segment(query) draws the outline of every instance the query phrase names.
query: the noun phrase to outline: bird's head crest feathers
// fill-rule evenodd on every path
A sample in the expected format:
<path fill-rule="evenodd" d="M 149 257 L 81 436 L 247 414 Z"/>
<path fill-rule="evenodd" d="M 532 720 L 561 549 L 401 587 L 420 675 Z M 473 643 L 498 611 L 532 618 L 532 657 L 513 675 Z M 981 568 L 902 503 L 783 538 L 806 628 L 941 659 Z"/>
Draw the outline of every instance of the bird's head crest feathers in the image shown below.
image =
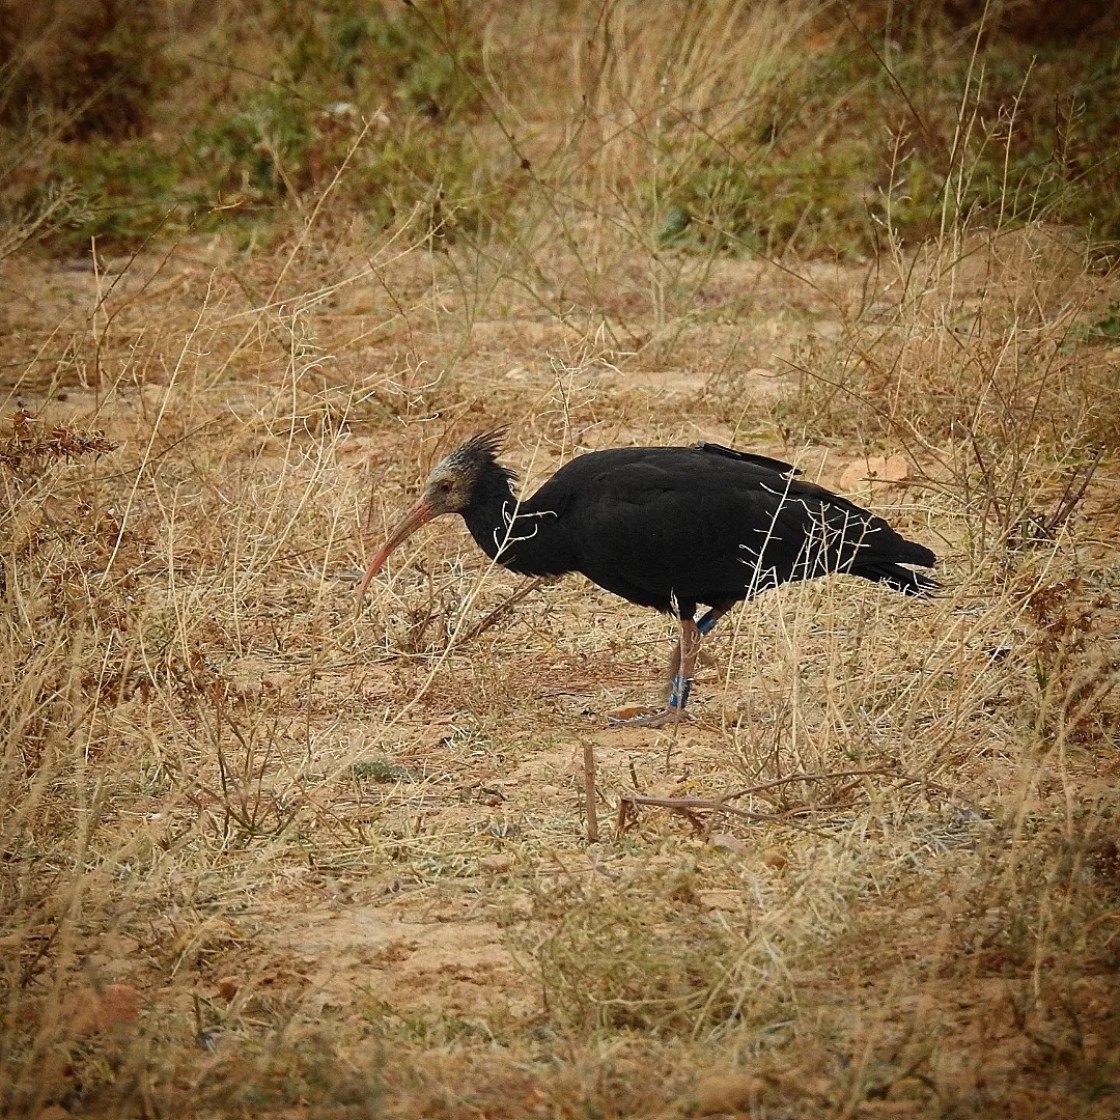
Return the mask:
<path fill-rule="evenodd" d="M 447 455 L 443 461 L 444 463 L 469 464 L 473 462 L 486 463 L 496 463 L 496 458 L 505 440 L 506 429 L 500 427 L 474 436 Z"/>
<path fill-rule="evenodd" d="M 440 460 L 430 474 L 425 489 L 425 495 L 436 514 L 448 512 L 461 512 L 476 499 L 480 488 L 492 483 L 508 488 L 517 478 L 516 473 L 498 462 L 497 457 L 506 433 L 505 428 L 498 428 L 472 437 Z"/>

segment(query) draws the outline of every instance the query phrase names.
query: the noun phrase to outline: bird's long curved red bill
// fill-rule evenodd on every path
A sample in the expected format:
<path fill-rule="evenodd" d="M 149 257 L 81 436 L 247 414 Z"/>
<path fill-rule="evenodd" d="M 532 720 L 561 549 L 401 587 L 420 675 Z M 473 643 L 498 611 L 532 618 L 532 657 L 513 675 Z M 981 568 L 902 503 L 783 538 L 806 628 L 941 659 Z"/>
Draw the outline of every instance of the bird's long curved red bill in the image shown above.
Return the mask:
<path fill-rule="evenodd" d="M 381 548 L 371 561 L 365 572 L 358 589 L 359 603 L 364 596 L 369 584 L 381 569 L 393 551 L 398 547 L 414 532 L 434 517 L 434 510 L 426 500 L 421 499 L 412 507 L 397 525 Z"/>

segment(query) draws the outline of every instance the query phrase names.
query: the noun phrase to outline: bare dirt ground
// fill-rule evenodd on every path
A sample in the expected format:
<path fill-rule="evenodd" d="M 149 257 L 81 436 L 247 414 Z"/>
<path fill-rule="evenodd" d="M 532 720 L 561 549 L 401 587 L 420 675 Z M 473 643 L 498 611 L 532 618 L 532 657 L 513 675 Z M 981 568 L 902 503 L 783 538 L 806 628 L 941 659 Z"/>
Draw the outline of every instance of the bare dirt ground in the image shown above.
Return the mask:
<path fill-rule="evenodd" d="M 515 1117 L 1116 1116 L 1120 1111 L 1117 613 L 1117 351 L 1077 333 L 1120 297 L 1055 231 L 1036 230 L 907 267 L 612 259 L 594 276 L 561 255 L 519 284 L 460 253 L 342 240 L 247 258 L 204 241 L 87 270 L 9 258 L 3 272 L 4 685 L 0 1099 L 12 1115 Z M 736 610 L 709 640 L 689 723 L 667 731 L 609 727 L 608 713 L 655 699 L 672 626 L 572 578 L 500 610 L 521 581 L 486 564 L 457 520 L 433 524 L 390 564 L 359 611 L 354 577 L 442 450 L 498 424 L 528 489 L 573 455 L 600 446 L 712 439 L 795 460 L 813 477 L 861 498 L 941 555 L 942 594 L 923 603 L 844 579 L 782 590 Z M 589 844 L 584 761 L 593 752 L 600 840 Z M 701 803 L 690 808 L 620 802 L 633 794 Z"/>

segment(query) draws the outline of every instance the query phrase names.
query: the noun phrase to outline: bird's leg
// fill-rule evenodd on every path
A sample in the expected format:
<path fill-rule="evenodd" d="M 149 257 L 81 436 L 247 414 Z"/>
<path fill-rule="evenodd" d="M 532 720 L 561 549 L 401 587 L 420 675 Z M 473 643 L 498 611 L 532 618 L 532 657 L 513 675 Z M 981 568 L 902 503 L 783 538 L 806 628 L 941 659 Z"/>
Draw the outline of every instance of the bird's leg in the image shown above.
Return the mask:
<path fill-rule="evenodd" d="M 693 674 L 701 640 L 732 607 L 732 601 L 708 610 L 697 623 L 691 619 L 681 619 L 679 636 L 672 653 L 666 678 L 666 706 L 661 710 L 630 719 L 611 719 L 612 724 L 623 726 L 659 727 L 679 721 L 682 717 L 691 691 Z"/>
<path fill-rule="evenodd" d="M 694 668 L 702 637 L 700 627 L 691 619 L 680 619 L 679 624 L 679 636 L 670 661 L 668 677 L 666 705 L 663 709 L 630 719 L 611 719 L 612 723 L 619 726 L 659 727 L 678 722 L 682 717 L 691 691 Z"/>
<path fill-rule="evenodd" d="M 678 644 L 671 661 L 672 674 L 668 689 L 666 711 L 678 714 L 686 707 L 691 690 L 696 660 L 702 637 L 702 632 L 697 623 L 690 619 L 681 619 Z"/>
<path fill-rule="evenodd" d="M 706 636 L 714 628 L 716 624 L 729 610 L 730 606 L 714 607 L 704 614 L 695 626 L 701 637 Z M 665 677 L 667 695 L 671 695 L 674 686 L 679 673 L 681 658 L 681 643 L 679 639 L 674 646 Z"/>

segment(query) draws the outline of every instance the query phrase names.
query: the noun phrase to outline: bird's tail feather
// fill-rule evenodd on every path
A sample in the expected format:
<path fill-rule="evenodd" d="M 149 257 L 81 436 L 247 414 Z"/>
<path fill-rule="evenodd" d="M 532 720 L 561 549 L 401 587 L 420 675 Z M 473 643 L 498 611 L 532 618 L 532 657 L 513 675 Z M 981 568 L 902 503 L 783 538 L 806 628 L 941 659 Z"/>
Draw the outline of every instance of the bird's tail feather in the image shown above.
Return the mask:
<path fill-rule="evenodd" d="M 919 596 L 929 595 L 939 589 L 940 585 L 937 581 L 926 575 L 912 570 L 899 564 L 884 562 L 862 565 L 851 569 L 851 574 L 877 582 L 882 582 L 905 594 Z"/>

